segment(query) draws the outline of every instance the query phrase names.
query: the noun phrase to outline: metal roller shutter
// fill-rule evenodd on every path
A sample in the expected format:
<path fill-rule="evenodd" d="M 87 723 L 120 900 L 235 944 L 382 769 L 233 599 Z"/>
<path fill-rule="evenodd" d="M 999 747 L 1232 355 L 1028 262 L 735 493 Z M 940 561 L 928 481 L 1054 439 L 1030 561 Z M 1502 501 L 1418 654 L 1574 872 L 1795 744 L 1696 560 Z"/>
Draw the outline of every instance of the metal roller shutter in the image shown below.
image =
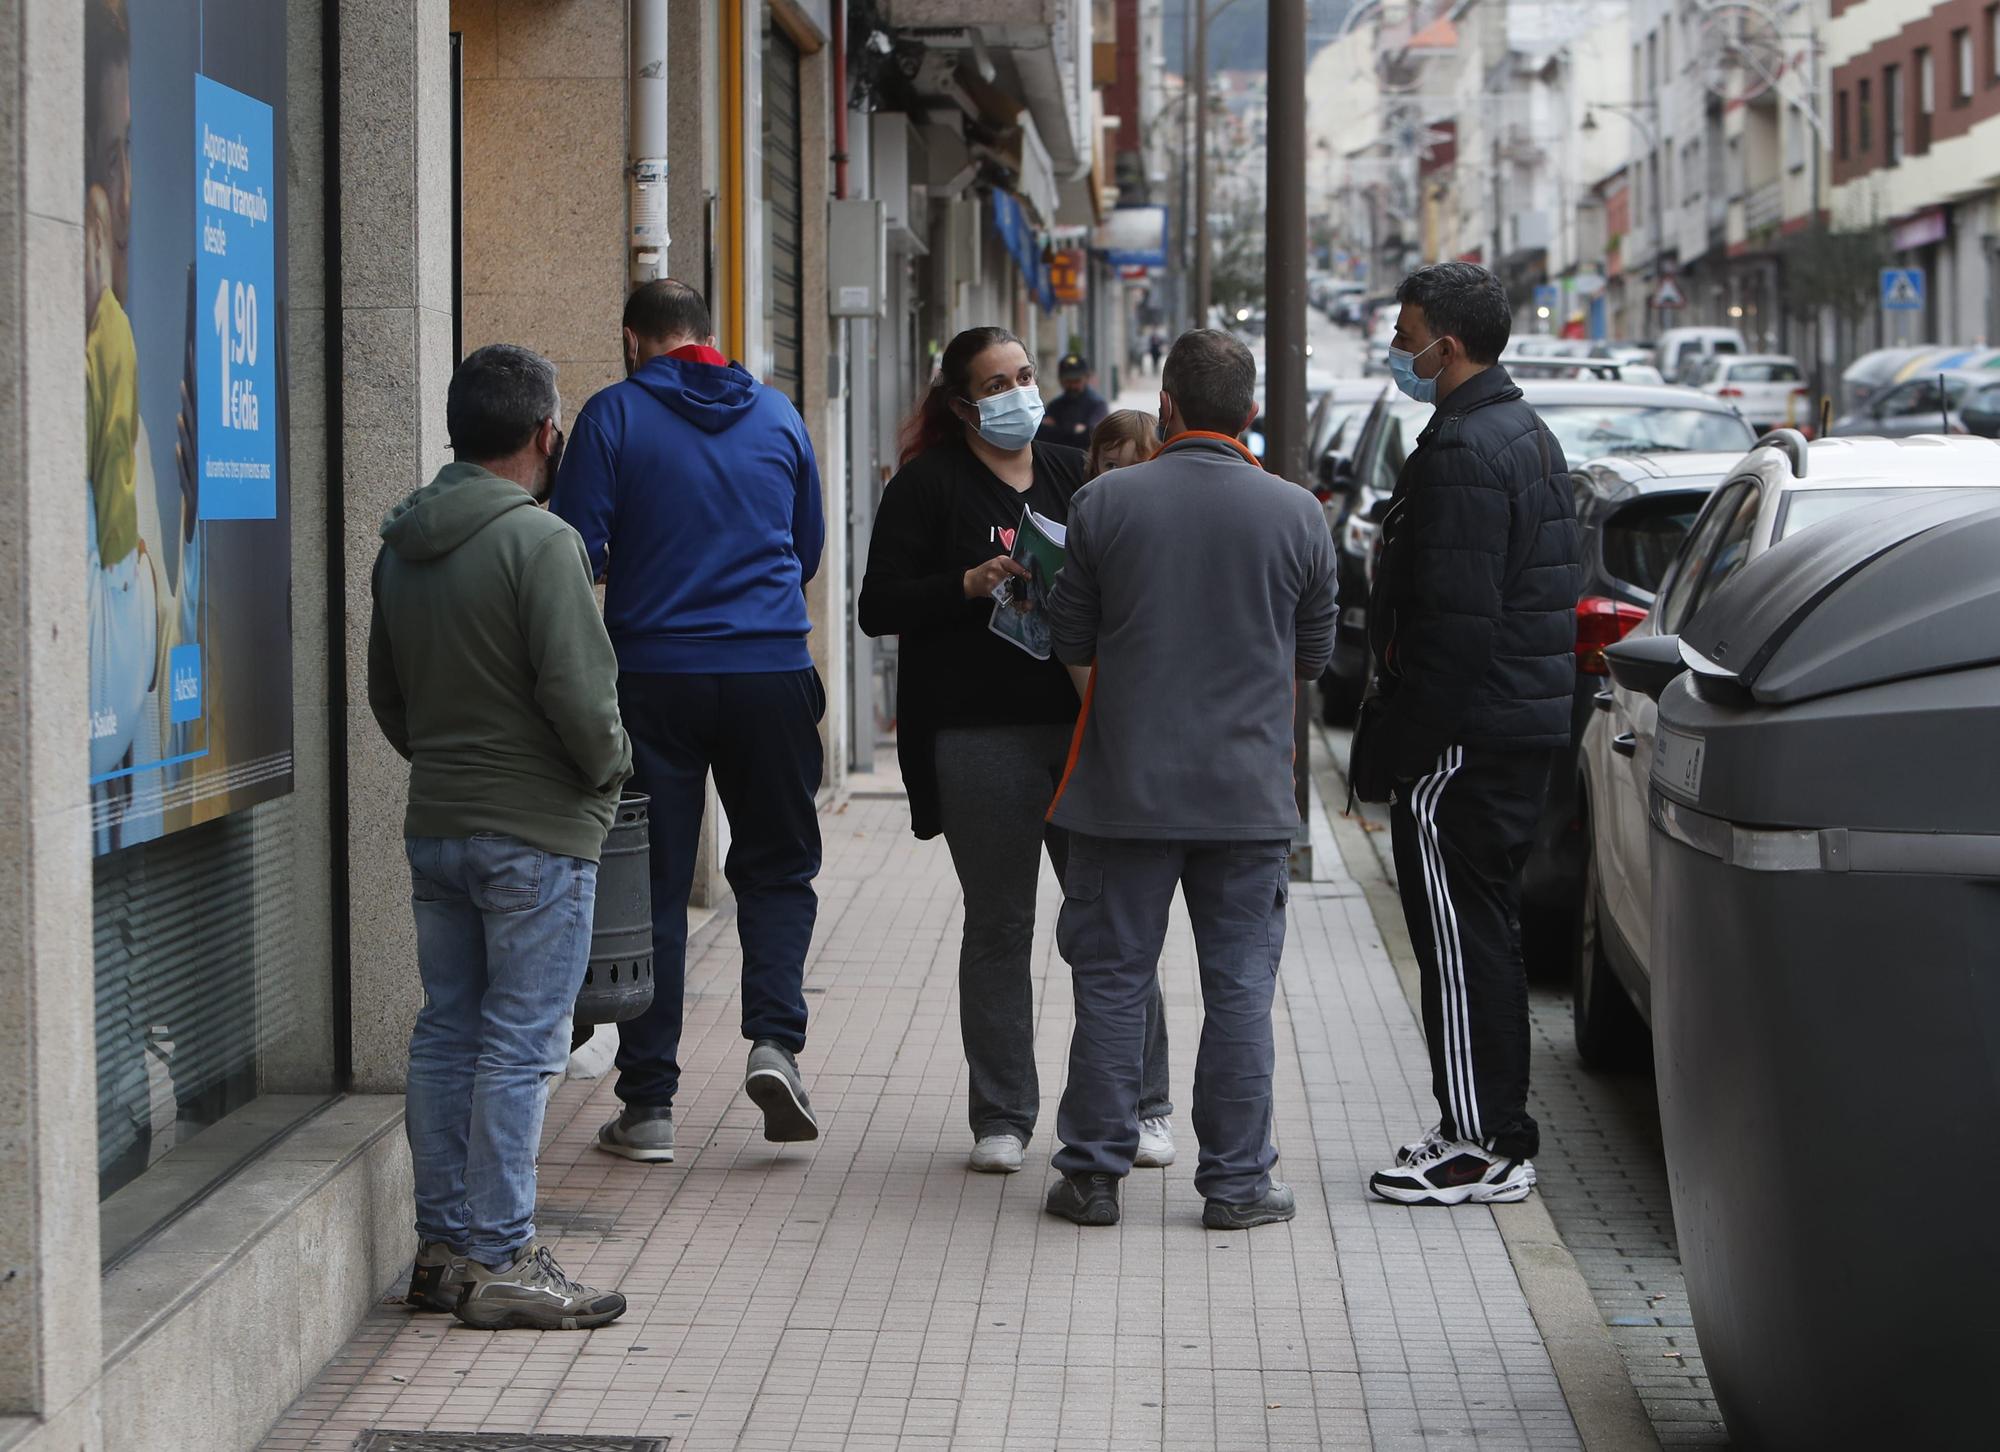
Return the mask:
<path fill-rule="evenodd" d="M 765 381 L 787 393 L 796 406 L 803 407 L 803 220 L 800 54 L 793 41 L 774 25 L 767 30 L 764 60 L 764 196 L 766 220 L 766 289 L 772 357 L 771 376 Z"/>

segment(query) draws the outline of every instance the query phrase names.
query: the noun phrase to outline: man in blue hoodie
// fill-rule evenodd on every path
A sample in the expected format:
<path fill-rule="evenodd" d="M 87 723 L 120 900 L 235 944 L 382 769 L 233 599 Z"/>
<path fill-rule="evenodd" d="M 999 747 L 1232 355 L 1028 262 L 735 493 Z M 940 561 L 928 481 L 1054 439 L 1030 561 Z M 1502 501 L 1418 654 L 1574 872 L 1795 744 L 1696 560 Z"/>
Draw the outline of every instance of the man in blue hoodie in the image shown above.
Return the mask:
<path fill-rule="evenodd" d="M 815 801 L 823 764 L 818 726 L 827 701 L 806 645 L 810 626 L 802 588 L 818 568 L 825 532 L 819 475 L 806 427 L 791 402 L 716 351 L 706 303 L 693 288 L 666 278 L 639 286 L 626 302 L 623 325 L 627 380 L 593 395 L 576 418 L 550 507 L 583 537 L 592 568 L 606 584 L 606 625 L 619 662 L 619 704 L 634 750 L 632 789 L 651 796 L 655 997 L 646 1014 L 620 1025 L 618 1093 L 624 1109 L 598 1133 L 599 1149 L 646 1164 L 674 1160 L 672 1105 L 679 1081 L 686 947 L 686 913 L 709 773 L 732 832 L 725 873 L 738 901 L 744 1036 L 751 1042 L 745 1090 L 763 1112 L 765 1138 L 775 1142 L 815 1139 L 819 1130 L 795 1060 L 805 1041 L 804 965 L 817 911 L 813 885 L 822 857 Z"/>

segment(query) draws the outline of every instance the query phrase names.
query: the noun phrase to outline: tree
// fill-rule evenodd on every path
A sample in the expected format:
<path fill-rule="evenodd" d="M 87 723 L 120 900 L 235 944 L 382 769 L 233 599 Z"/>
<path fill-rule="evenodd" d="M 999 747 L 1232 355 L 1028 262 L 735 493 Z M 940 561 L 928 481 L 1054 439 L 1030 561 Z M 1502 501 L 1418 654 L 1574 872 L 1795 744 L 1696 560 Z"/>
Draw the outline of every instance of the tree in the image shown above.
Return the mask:
<path fill-rule="evenodd" d="M 1777 252 L 1783 263 L 1786 311 L 1803 326 L 1811 343 L 1811 369 L 1816 399 L 1830 391 L 1827 373 L 1832 360 L 1824 355 L 1821 319 L 1830 314 L 1836 321 L 1838 333 L 1836 351 L 1846 357 L 1854 354 L 1857 331 L 1878 307 L 1881 270 L 1888 258 L 1879 229 L 1838 231 L 1818 221 L 1783 240 Z"/>

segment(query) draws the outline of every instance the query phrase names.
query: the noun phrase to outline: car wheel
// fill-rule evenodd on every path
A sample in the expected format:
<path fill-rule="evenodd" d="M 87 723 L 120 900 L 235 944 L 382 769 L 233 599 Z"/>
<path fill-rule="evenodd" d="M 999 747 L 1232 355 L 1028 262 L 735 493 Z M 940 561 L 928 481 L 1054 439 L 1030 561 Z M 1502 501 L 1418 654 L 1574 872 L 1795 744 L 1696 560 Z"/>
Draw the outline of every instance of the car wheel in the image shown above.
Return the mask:
<path fill-rule="evenodd" d="M 1321 720 L 1330 727 L 1347 727 L 1353 725 L 1357 717 L 1364 686 L 1362 679 L 1348 680 L 1329 668 L 1323 675 L 1320 682 Z"/>
<path fill-rule="evenodd" d="M 1643 1067 L 1651 1058 L 1650 1032 L 1609 963 L 1603 941 L 1603 908 L 1588 815 L 1584 819 L 1584 882 L 1575 920 L 1573 969 L 1573 1015 L 1578 1053 L 1587 1066 L 1604 1071 Z"/>

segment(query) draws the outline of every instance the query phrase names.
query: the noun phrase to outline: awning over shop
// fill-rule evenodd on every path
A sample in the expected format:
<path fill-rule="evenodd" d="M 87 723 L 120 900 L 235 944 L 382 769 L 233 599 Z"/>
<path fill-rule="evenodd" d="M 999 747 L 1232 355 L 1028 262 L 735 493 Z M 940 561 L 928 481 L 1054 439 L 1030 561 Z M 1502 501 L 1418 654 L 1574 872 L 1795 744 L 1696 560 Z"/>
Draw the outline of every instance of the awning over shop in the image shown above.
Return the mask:
<path fill-rule="evenodd" d="M 1040 242 L 1018 199 L 1008 191 L 994 190 L 990 195 L 995 230 L 1005 249 L 1015 262 L 1037 303 L 1045 313 L 1053 312 L 1056 306 L 1053 290 L 1042 260 Z"/>

